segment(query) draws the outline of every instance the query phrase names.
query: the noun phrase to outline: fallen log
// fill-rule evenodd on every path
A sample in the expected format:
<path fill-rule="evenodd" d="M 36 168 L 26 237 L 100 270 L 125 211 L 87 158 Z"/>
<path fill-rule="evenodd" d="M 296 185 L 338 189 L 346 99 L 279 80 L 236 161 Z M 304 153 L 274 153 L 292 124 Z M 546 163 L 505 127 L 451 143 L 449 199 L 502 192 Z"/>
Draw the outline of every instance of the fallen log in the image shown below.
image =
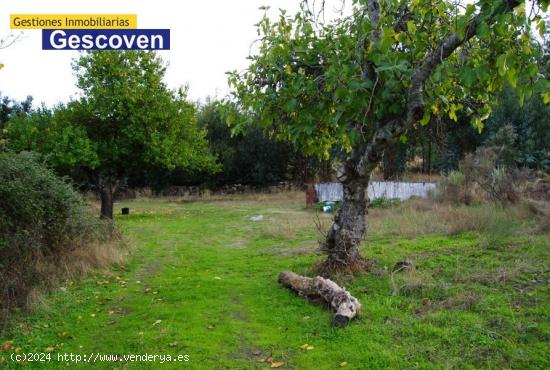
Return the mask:
<path fill-rule="evenodd" d="M 334 325 L 340 327 L 346 326 L 358 313 L 361 307 L 360 302 L 347 291 L 331 280 L 323 278 L 319 276 L 313 278 L 301 276 L 293 272 L 285 271 L 280 273 L 279 278 L 279 282 L 284 286 L 292 290 L 311 301 L 317 302 L 321 299 L 329 305 L 335 312 L 334 321 Z"/>

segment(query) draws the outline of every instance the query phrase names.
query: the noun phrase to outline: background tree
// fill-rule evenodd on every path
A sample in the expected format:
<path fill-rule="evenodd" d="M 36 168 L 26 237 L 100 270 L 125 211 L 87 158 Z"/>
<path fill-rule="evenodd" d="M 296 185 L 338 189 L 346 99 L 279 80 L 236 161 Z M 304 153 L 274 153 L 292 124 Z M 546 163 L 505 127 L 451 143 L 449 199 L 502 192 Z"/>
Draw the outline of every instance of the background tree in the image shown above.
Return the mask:
<path fill-rule="evenodd" d="M 244 131 L 233 135 L 223 116 L 223 103 L 211 101 L 201 107 L 198 117 L 198 125 L 207 132 L 206 136 L 211 152 L 216 155 L 223 170 L 211 180 L 216 184 L 233 184 L 237 183 L 254 185 L 258 186 L 267 185 L 287 180 L 289 166 L 293 150 L 288 143 L 279 142 L 265 136 L 264 132 L 256 125 L 249 127 Z"/>
<path fill-rule="evenodd" d="M 88 137 L 84 128 L 73 123 L 74 118 L 70 108 L 61 104 L 52 109 L 43 106 L 35 110 L 19 113 L 11 117 L 6 126 L 7 147 L 14 152 L 34 152 L 38 158 L 45 162 L 60 175 L 69 175 L 74 178 L 74 172 L 78 171 L 81 167 L 94 168 L 100 163 L 93 144 Z"/>
<path fill-rule="evenodd" d="M 22 114 L 27 114 L 31 111 L 32 107 L 32 97 L 28 96 L 24 102 L 18 102 L 13 100 L 6 96 L 2 96 L 0 92 L 0 151 L 5 151 L 8 147 L 8 129 L 7 127 L 9 120 Z"/>
<path fill-rule="evenodd" d="M 415 126 L 427 124 L 433 115 L 445 115 L 456 122 L 458 112 L 465 113 L 473 125 L 480 129 L 490 113 L 491 98 L 500 90 L 505 81 L 518 90 L 520 99 L 533 93 L 548 94 L 548 82 L 538 74 L 531 24 L 544 33 L 545 22 L 537 15 L 539 4 L 546 9 L 548 1 L 539 1 L 526 13 L 525 4 L 515 0 L 481 1 L 471 4 L 438 0 L 393 1 L 354 0 L 352 15 L 322 25 L 316 22 L 316 11 L 310 11 L 307 1 L 293 18 L 283 13 L 275 24 L 266 15 L 258 25 L 260 36 L 258 54 L 252 55 L 250 67 L 242 73 L 232 72 L 229 78 L 236 104 L 241 110 L 254 112 L 257 116 L 250 120 L 229 120 L 240 129 L 255 121 L 279 138 L 298 144 L 306 154 L 315 154 L 327 157 L 330 149 L 338 144 L 347 154 L 338 178 L 344 185 L 344 201 L 323 244 L 329 256 L 320 270 L 325 273 L 362 268 L 359 246 L 365 234 L 366 192 L 371 172 L 378 164 L 385 149 L 405 137 Z M 517 82 L 520 75 L 524 75 L 528 84 L 519 86 Z"/>
<path fill-rule="evenodd" d="M 151 52 L 123 51 L 100 51 L 83 54 L 74 64 L 78 87 L 82 90 L 83 96 L 81 100 L 73 103 L 70 108 L 75 122 L 86 130 L 87 135 L 95 147 L 99 163 L 94 169 L 94 176 L 101 195 L 101 216 L 107 218 L 112 218 L 113 206 L 113 192 L 127 173 L 133 168 L 152 164 L 169 168 L 180 168 L 208 170 L 216 170 L 214 158 L 209 154 L 203 131 L 197 129 L 195 118 L 195 107 L 186 100 L 186 92 L 182 89 L 175 91 L 169 90 L 163 81 L 166 69 L 160 57 Z"/>
<path fill-rule="evenodd" d="M 78 87 L 82 90 L 82 100 L 70 103 L 69 108 L 72 122 L 84 129 L 96 152 L 98 163 L 93 169 L 93 176 L 101 196 L 101 215 L 105 218 L 112 218 L 113 206 L 113 193 L 127 174 L 133 169 L 153 164 L 171 169 L 176 167 L 197 170 L 216 170 L 214 158 L 209 154 L 203 131 L 197 129 L 194 105 L 186 101 L 186 90 L 171 91 L 164 83 L 165 67 L 160 57 L 151 52 L 123 51 L 100 51 L 83 54 L 74 64 Z"/>

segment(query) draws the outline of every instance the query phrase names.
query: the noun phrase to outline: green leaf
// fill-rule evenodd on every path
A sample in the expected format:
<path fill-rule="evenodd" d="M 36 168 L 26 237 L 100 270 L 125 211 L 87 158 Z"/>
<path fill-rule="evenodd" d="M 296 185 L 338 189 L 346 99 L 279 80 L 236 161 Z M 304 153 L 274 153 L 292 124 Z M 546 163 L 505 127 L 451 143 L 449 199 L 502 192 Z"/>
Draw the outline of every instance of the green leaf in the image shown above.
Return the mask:
<path fill-rule="evenodd" d="M 474 70 L 472 68 L 468 67 L 464 67 L 461 72 L 460 75 L 461 80 L 462 80 L 467 87 L 471 87 L 475 81 L 476 79 L 476 74 Z"/>
<path fill-rule="evenodd" d="M 422 119 L 418 122 L 423 126 L 424 126 L 428 124 L 430 120 L 431 116 L 429 110 L 425 110 Z"/>
<path fill-rule="evenodd" d="M 511 69 L 507 71 L 506 76 L 507 79 L 510 84 L 513 88 L 516 88 L 517 84 L 517 71 L 513 69 Z"/>
<path fill-rule="evenodd" d="M 502 77 L 504 77 L 506 75 L 508 68 L 506 61 L 507 55 L 503 54 L 502 54 L 497 57 L 496 64 L 498 70 L 498 74 Z"/>
<path fill-rule="evenodd" d="M 416 31 L 416 25 L 414 21 L 410 20 L 411 21 L 407 21 L 407 28 L 409 32 L 414 34 Z"/>
<path fill-rule="evenodd" d="M 466 10 L 465 15 L 468 16 L 472 15 L 475 11 L 475 7 L 476 8 L 474 4 L 469 4 L 466 6 Z"/>
<path fill-rule="evenodd" d="M 295 110 L 297 103 L 296 99 L 294 97 L 287 102 L 286 107 L 287 112 L 293 112 Z"/>
<path fill-rule="evenodd" d="M 544 20 L 541 20 L 537 25 L 536 27 L 539 33 L 540 37 L 544 38 L 546 30 L 546 25 Z"/>
<path fill-rule="evenodd" d="M 481 21 L 477 27 L 477 34 L 480 38 L 484 39 L 488 36 L 490 35 L 490 29 L 489 27 L 485 21 Z"/>
<path fill-rule="evenodd" d="M 481 133 L 483 129 L 484 125 L 482 121 L 479 117 L 474 117 L 472 121 L 472 125 L 477 129 L 478 133 Z"/>

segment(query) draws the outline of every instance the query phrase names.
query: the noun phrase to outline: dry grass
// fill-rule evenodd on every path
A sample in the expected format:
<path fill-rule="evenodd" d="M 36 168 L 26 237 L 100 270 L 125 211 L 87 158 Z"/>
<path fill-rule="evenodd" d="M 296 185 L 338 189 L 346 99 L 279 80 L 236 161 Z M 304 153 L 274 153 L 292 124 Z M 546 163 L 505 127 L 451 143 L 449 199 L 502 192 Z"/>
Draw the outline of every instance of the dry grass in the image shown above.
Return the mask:
<path fill-rule="evenodd" d="M 453 283 L 477 283 L 489 286 L 494 286 L 508 283 L 516 281 L 522 276 L 548 275 L 548 271 L 542 270 L 536 267 L 538 261 L 534 258 L 530 258 L 526 256 L 523 256 L 514 260 L 512 264 L 507 264 L 491 270 L 468 271 L 457 271 L 456 275 L 453 279 Z"/>
<path fill-rule="evenodd" d="M 434 311 L 442 309 L 446 310 L 453 309 L 459 309 L 467 311 L 477 304 L 481 299 L 480 295 L 474 292 L 462 292 L 443 300 L 437 301 L 426 299 L 422 301 L 422 306 L 415 310 L 415 314 L 424 315 Z"/>
<path fill-rule="evenodd" d="M 410 270 L 406 270 L 401 272 L 393 272 L 389 273 L 389 277 L 392 290 L 392 295 L 396 296 L 401 294 L 408 295 L 416 294 L 421 295 L 422 291 L 431 288 L 435 287 L 435 281 L 432 275 L 429 271 L 415 270 Z"/>
<path fill-rule="evenodd" d="M 62 254 L 49 258 L 40 258 L 35 261 L 35 269 L 36 273 L 40 278 L 41 283 L 30 290 L 27 299 L 26 307 L 31 309 L 43 305 L 44 300 L 43 297 L 45 293 L 58 286 L 64 281 L 70 281 L 81 277 L 94 271 L 108 267 L 115 264 L 124 264 L 129 251 L 127 245 L 119 235 L 115 235 L 110 241 L 101 243 L 96 241 L 84 243 L 78 245 Z"/>
<path fill-rule="evenodd" d="M 295 191 L 275 192 L 271 193 L 265 192 L 248 192 L 237 194 L 216 194 L 206 191 L 202 196 L 194 195 L 172 197 L 150 198 L 144 198 L 144 200 L 149 199 L 154 201 L 163 200 L 170 202 L 196 202 L 200 201 L 205 202 L 238 202 L 242 204 L 253 203 L 268 203 L 281 202 L 286 204 L 299 202 L 305 204 L 305 194 L 300 191 Z"/>
<path fill-rule="evenodd" d="M 316 225 L 320 225 L 319 235 L 324 234 L 324 228 L 328 229 L 331 219 L 331 215 L 323 214 L 300 212 L 289 212 L 283 213 L 270 211 L 266 212 L 266 218 L 261 224 L 262 230 L 262 234 L 268 237 L 272 238 L 295 239 L 301 231 L 316 229 Z"/>
<path fill-rule="evenodd" d="M 527 206 L 521 204 L 504 208 L 494 204 L 483 204 L 472 206 L 447 204 L 435 202 L 429 199 L 411 200 L 403 203 L 396 207 L 385 209 L 373 209 L 369 211 L 368 224 L 369 233 L 375 233 L 386 235 L 414 236 L 428 234 L 442 234 L 451 235 L 466 232 L 494 233 L 510 235 L 516 232 L 534 232 L 536 227 L 536 219 Z"/>

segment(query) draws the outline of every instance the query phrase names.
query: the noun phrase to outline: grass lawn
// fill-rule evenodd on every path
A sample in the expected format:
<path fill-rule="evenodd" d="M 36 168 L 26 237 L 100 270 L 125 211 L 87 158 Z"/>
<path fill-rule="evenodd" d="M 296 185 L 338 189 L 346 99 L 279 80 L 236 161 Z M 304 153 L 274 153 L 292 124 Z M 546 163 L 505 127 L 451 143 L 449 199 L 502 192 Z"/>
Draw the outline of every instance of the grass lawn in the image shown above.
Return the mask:
<path fill-rule="evenodd" d="M 311 275 L 310 266 L 323 257 L 316 253 L 318 234 L 313 221 L 315 212 L 303 210 L 303 198 L 275 196 L 235 201 L 173 202 L 159 200 L 127 202 L 117 205 L 117 214 L 124 205 L 131 208 L 131 216 L 118 216 L 116 221 L 133 250 L 127 264 L 66 284 L 45 298 L 44 303 L 33 312 L 15 314 L 0 343 L 8 341 L 21 353 L 50 351 L 51 363 L 12 363 L 9 351 L 0 352 L 0 368 L 87 368 L 89 364 L 57 362 L 58 353 L 89 354 L 138 354 L 189 355 L 189 362 L 158 363 L 128 362 L 94 364 L 94 368 L 144 369 L 152 368 L 233 369 L 264 369 L 272 366 L 272 362 L 258 362 L 271 356 L 273 364 L 290 369 L 395 369 L 431 368 L 550 369 L 550 246 L 548 234 L 541 233 L 528 221 L 515 221 L 501 210 L 458 209 L 444 218 L 429 207 L 404 205 L 371 211 L 369 233 L 363 254 L 373 261 L 372 273 L 352 280 L 345 276 L 338 278 L 363 304 L 361 317 L 342 330 L 331 327 L 332 314 L 324 307 L 312 305 L 277 284 L 277 276 L 283 269 Z M 391 274 L 394 264 L 406 257 L 413 258 L 417 271 Z M 263 221 L 251 222 L 250 216 L 264 214 Z M 321 214 L 321 222 L 328 226 L 329 217 Z M 472 212 L 478 218 L 466 219 L 466 212 Z M 488 219 L 497 221 L 481 227 Z"/>

